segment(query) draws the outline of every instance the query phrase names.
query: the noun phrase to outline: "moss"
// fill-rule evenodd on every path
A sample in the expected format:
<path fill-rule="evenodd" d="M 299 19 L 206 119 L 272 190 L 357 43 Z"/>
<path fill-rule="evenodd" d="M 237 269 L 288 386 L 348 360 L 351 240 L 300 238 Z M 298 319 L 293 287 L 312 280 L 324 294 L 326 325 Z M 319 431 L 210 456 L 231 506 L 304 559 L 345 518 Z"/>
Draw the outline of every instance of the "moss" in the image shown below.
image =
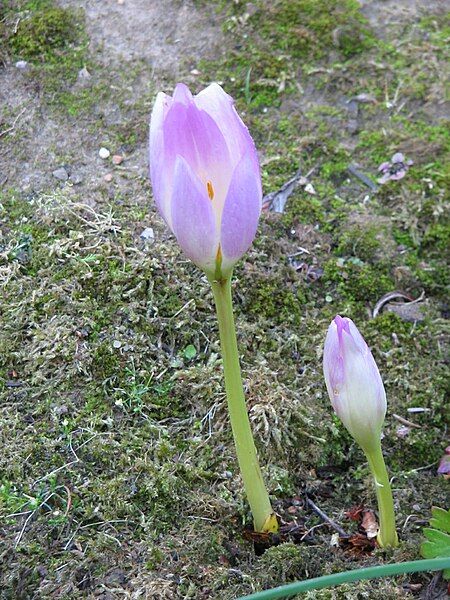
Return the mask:
<path fill-rule="evenodd" d="M 17 30 L 9 41 L 12 52 L 23 59 L 34 61 L 57 62 L 68 53 L 73 52 L 74 48 L 79 42 L 83 35 L 83 27 L 80 13 L 72 9 L 58 7 L 52 2 L 46 0 L 32 4 L 32 9 L 27 11 L 18 23 Z"/>
<path fill-rule="evenodd" d="M 343 3 L 332 0 L 298 0 L 292 1 L 278 0 L 269 7 L 264 6 L 250 18 L 250 22 L 254 22 L 261 35 L 270 39 L 272 45 L 297 58 L 308 56 L 319 56 L 335 44 L 346 58 L 358 53 L 369 47 L 373 39 L 360 12 L 359 4 L 352 0 L 347 0 Z"/>
<path fill-rule="evenodd" d="M 277 278 L 264 277 L 258 278 L 254 277 L 245 299 L 245 307 L 249 313 L 256 317 L 268 319 L 276 323 L 298 323 L 302 315 L 302 306 L 306 301 L 304 291 L 299 287 L 295 287 Z"/>
<path fill-rule="evenodd" d="M 386 293 L 394 289 L 394 283 L 389 274 L 387 267 L 381 266 L 374 267 L 356 258 L 347 259 L 329 260 L 324 266 L 324 281 L 329 281 L 336 285 L 336 290 L 342 298 L 358 302 L 374 302 Z"/>
<path fill-rule="evenodd" d="M 450 247 L 450 229 L 448 224 L 441 223 L 437 223 L 430 226 L 425 233 L 421 245 L 421 252 L 431 256 L 442 256 L 446 254 Z"/>
<path fill-rule="evenodd" d="M 375 227 L 370 227 L 364 228 L 357 225 L 352 228 L 344 231 L 339 240 L 339 243 L 335 251 L 338 256 L 345 257 L 353 256 L 365 261 L 373 261 L 380 248 L 381 244 L 379 239 L 380 233 L 380 229 Z"/>

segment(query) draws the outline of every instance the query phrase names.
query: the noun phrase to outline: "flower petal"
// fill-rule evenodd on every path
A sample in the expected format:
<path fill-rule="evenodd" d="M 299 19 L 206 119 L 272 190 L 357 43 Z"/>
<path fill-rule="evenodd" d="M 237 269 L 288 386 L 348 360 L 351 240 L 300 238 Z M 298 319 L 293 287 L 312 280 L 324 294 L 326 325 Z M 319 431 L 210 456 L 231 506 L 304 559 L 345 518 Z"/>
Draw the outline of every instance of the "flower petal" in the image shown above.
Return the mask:
<path fill-rule="evenodd" d="M 401 153 L 399 152 L 394 154 L 391 160 L 391 162 L 395 164 L 395 163 L 404 162 L 404 155 Z"/>
<path fill-rule="evenodd" d="M 228 146 L 230 157 L 236 166 L 244 154 L 251 155 L 253 161 L 258 165 L 258 160 L 255 146 L 247 128 L 239 116 L 235 108 L 233 99 L 216 83 L 213 83 L 198 94 L 194 99 L 195 104 L 209 114 L 221 130 Z"/>
<path fill-rule="evenodd" d="M 167 171 L 164 167 L 164 162 L 163 158 L 164 154 L 163 127 L 164 120 L 172 103 L 172 98 L 161 92 L 157 95 L 152 112 L 150 124 L 149 152 L 150 172 L 154 197 L 158 207 L 163 216 L 166 220 L 167 208 L 168 201 L 170 197 L 167 193 Z"/>
<path fill-rule="evenodd" d="M 196 264 L 202 269 L 213 272 L 215 266 L 215 261 L 219 243 L 219 239 L 214 211 L 205 189 L 183 157 L 177 157 L 174 175 L 174 184 L 171 205 L 171 217 L 172 229 L 184 253 Z"/>
<path fill-rule="evenodd" d="M 232 173 L 232 163 L 230 159 L 228 148 L 223 135 L 216 123 L 205 111 L 199 109 L 193 102 L 189 102 L 189 97 L 183 86 L 177 86 L 173 104 L 166 116 L 163 127 L 164 137 L 164 160 L 169 169 L 174 167 L 177 156 L 182 156 L 205 186 L 209 180 L 218 196 L 222 196 L 222 204 L 226 193 Z M 175 101 L 175 97 L 179 98 L 183 101 Z"/>
<path fill-rule="evenodd" d="M 245 155 L 238 164 L 233 174 L 224 206 L 221 223 L 221 246 L 224 269 L 229 264 L 236 262 L 246 251 L 251 244 L 255 236 L 261 211 L 262 198 L 260 184 L 259 168 L 256 168 L 251 156 Z"/>

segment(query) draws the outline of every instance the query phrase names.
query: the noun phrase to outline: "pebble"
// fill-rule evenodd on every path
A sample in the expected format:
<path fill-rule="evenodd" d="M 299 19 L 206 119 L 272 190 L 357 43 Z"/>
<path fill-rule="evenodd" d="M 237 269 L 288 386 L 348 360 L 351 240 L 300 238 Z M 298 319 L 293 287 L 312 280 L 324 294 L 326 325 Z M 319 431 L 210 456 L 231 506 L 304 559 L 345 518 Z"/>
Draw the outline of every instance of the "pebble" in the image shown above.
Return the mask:
<path fill-rule="evenodd" d="M 120 341 L 118 340 L 114 340 L 113 342 L 113 346 L 115 349 L 119 349 L 121 346 L 122 345 Z"/>
<path fill-rule="evenodd" d="M 84 66 L 78 73 L 78 79 L 90 79 L 91 77 L 91 75 L 87 68 Z"/>
<path fill-rule="evenodd" d="M 119 165 L 123 162 L 124 158 L 123 156 L 119 155 L 113 155 L 112 160 L 113 164 L 118 165 Z"/>
<path fill-rule="evenodd" d="M 155 240 L 155 236 L 153 228 L 149 227 L 145 228 L 140 235 L 140 238 L 144 240 L 145 242 L 150 244 L 154 242 Z"/>
<path fill-rule="evenodd" d="M 110 152 L 107 148 L 103 147 L 102 146 L 99 150 L 99 156 L 101 159 L 105 159 L 109 158 L 110 154 Z"/>
<path fill-rule="evenodd" d="M 73 185 L 78 185 L 82 183 L 83 179 L 80 173 L 74 172 L 76 173 L 71 173 L 69 180 Z"/>
<path fill-rule="evenodd" d="M 105 182 L 110 183 L 112 181 L 113 177 L 112 173 L 109 173 L 104 176 L 104 180 Z"/>
<path fill-rule="evenodd" d="M 66 181 L 69 179 L 69 175 L 64 167 L 60 167 L 52 172 L 52 175 L 57 179 L 61 181 Z"/>
<path fill-rule="evenodd" d="M 22 70 L 26 69 L 28 65 L 27 61 L 21 60 L 20 60 L 15 63 L 15 67 Z"/>

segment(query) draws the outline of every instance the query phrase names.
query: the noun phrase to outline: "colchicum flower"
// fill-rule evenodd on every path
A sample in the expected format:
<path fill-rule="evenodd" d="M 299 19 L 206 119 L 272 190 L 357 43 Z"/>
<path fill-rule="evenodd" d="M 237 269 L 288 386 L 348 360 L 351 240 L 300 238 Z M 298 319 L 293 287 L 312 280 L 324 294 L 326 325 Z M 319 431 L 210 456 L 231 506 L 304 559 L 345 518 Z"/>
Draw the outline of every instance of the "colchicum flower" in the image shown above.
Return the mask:
<path fill-rule="evenodd" d="M 399 180 L 403 178 L 411 165 L 413 165 L 413 161 L 409 160 L 405 160 L 404 154 L 400 153 L 395 153 L 392 158 L 391 161 L 382 163 L 378 168 L 378 170 L 381 174 L 381 177 L 378 178 L 378 183 L 382 184 L 386 183 L 390 180 Z"/>
<path fill-rule="evenodd" d="M 254 239 L 261 211 L 262 193 L 258 159 L 252 138 L 234 108 L 232 99 L 215 83 L 193 97 L 186 85 L 178 84 L 172 97 L 159 92 L 152 113 L 150 129 L 150 171 L 155 199 L 159 210 L 187 256 L 205 272 L 213 290 L 219 325 L 225 383 L 231 426 L 235 442 L 237 456 L 256 531 L 266 533 L 278 530 L 278 522 L 263 481 L 245 402 L 232 307 L 231 280 L 233 266 L 249 247 Z"/>
<path fill-rule="evenodd" d="M 369 348 L 353 322 L 348 318 L 338 316 L 331 323 L 325 341 L 323 366 L 325 381 L 333 408 L 351 435 L 364 450 L 369 450 L 380 443 L 381 431 L 386 412 L 386 395 L 379 371 Z"/>
<path fill-rule="evenodd" d="M 377 539 L 381 547 L 398 546 L 393 502 L 389 479 L 381 448 L 381 432 L 386 412 L 386 396 L 382 379 L 370 350 L 352 320 L 337 315 L 329 327 L 325 342 L 323 362 L 324 375 L 328 393 L 335 412 L 349 432 L 365 453 L 375 481 L 380 520 L 380 527 Z"/>
<path fill-rule="evenodd" d="M 218 84 L 213 83 L 194 97 L 184 84 L 177 84 L 172 97 L 161 92 L 157 97 L 152 113 L 150 131 L 150 170 L 154 196 L 159 210 L 187 256 L 205 272 L 226 275 L 230 273 L 234 264 L 246 251 L 254 239 L 261 210 L 262 193 L 258 159 L 252 138 L 233 106 L 233 101 Z"/>

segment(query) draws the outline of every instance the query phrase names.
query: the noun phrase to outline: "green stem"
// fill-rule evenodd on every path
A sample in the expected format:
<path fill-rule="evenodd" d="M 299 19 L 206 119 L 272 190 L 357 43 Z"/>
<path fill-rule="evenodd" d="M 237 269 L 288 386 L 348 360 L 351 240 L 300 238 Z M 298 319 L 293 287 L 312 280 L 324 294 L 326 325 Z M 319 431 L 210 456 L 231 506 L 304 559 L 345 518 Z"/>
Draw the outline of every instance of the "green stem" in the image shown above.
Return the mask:
<path fill-rule="evenodd" d="M 267 491 L 262 477 L 245 402 L 232 307 L 231 288 L 231 275 L 226 279 L 217 280 L 210 278 L 215 300 L 219 327 L 226 391 L 231 425 L 236 448 L 236 452 L 248 501 L 253 515 L 255 531 L 262 532 L 275 531 L 279 528 L 276 517 L 272 509 Z"/>
<path fill-rule="evenodd" d="M 435 571 L 445 569 L 450 567 L 450 558 L 437 558 L 433 559 L 422 560 L 391 564 L 347 571 L 289 584 L 260 592 L 239 598 L 238 600 L 275 600 L 311 590 L 321 589 L 346 583 L 362 580 L 423 571 Z"/>
<path fill-rule="evenodd" d="M 377 541 L 381 547 L 394 547 L 398 546 L 398 539 L 396 529 L 394 507 L 392 493 L 388 475 L 380 444 L 378 444 L 374 450 L 366 453 L 370 468 L 374 477 L 378 504 L 380 525 Z"/>

